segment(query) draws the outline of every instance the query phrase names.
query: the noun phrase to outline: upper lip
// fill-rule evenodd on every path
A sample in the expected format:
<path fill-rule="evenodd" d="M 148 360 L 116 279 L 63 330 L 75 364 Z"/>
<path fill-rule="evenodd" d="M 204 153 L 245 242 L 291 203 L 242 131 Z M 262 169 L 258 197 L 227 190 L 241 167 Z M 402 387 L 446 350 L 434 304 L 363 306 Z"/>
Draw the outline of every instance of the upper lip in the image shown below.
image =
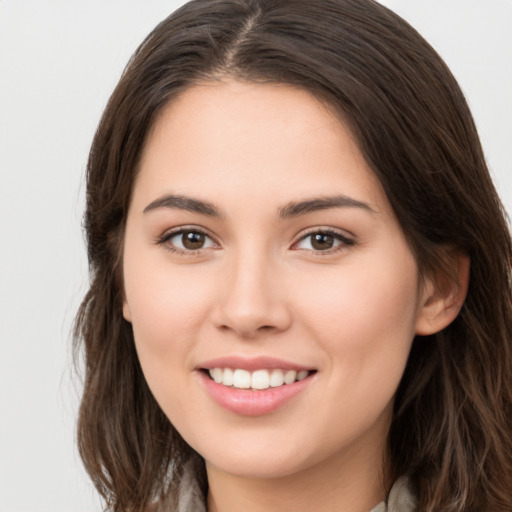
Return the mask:
<path fill-rule="evenodd" d="M 314 368 L 306 366 L 289 361 L 273 357 L 265 356 L 252 357 L 232 356 L 226 356 L 213 359 L 203 362 L 196 367 L 199 369 L 228 368 L 237 369 L 243 369 L 249 371 L 253 371 L 261 369 L 272 369 L 293 370 L 300 371 L 305 370 L 309 371 L 314 370 Z"/>

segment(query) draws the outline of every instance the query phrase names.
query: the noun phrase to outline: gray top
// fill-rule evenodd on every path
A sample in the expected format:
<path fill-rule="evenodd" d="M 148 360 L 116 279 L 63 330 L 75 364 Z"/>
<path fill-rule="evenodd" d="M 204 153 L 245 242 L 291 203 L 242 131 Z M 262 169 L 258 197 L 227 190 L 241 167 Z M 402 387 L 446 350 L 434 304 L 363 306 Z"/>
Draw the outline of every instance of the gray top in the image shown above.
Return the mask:
<path fill-rule="evenodd" d="M 180 487 L 177 505 L 176 512 L 206 512 L 206 507 L 203 494 L 196 480 L 193 465 L 189 464 L 186 468 Z M 396 481 L 391 490 L 387 500 L 380 503 L 373 508 L 368 512 L 414 512 L 415 508 L 415 500 L 410 490 L 407 478 L 401 477 Z"/>
<path fill-rule="evenodd" d="M 416 501 L 410 490 L 408 479 L 405 477 L 400 477 L 394 484 L 388 496 L 387 502 L 381 502 L 369 512 L 411 512 L 415 511 Z"/>

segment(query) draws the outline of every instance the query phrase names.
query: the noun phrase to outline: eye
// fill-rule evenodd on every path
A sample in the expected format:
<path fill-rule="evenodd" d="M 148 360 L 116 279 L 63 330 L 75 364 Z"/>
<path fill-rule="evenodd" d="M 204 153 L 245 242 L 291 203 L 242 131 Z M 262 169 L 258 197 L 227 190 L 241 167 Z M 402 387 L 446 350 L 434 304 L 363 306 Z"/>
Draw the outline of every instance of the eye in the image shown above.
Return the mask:
<path fill-rule="evenodd" d="M 200 230 L 192 228 L 180 228 L 182 229 L 165 234 L 159 241 L 159 243 L 164 244 L 171 250 L 177 252 L 192 252 L 210 248 L 217 247 L 217 245 L 207 234 Z"/>
<path fill-rule="evenodd" d="M 355 244 L 355 241 L 340 233 L 330 230 L 320 230 L 311 232 L 301 238 L 293 247 L 295 249 L 299 249 L 317 252 L 332 252 Z"/>

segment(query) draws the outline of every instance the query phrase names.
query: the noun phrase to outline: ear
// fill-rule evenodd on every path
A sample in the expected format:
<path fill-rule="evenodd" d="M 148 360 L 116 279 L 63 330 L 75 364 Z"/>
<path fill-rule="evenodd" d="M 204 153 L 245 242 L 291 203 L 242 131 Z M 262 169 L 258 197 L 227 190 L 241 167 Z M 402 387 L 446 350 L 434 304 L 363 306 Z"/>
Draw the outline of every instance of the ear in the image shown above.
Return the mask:
<path fill-rule="evenodd" d="M 126 321 L 131 323 L 131 312 L 127 301 L 125 292 L 123 287 L 122 293 L 123 307 L 123 316 Z"/>
<path fill-rule="evenodd" d="M 466 298 L 469 283 L 470 265 L 470 260 L 469 256 L 457 249 L 446 249 L 444 257 L 449 266 L 449 274 L 441 271 L 432 276 L 425 277 L 416 326 L 416 334 L 424 336 L 436 333 L 448 326 L 457 316 Z"/>
<path fill-rule="evenodd" d="M 126 321 L 131 323 L 131 313 L 128 304 L 124 298 L 123 303 L 123 316 Z"/>

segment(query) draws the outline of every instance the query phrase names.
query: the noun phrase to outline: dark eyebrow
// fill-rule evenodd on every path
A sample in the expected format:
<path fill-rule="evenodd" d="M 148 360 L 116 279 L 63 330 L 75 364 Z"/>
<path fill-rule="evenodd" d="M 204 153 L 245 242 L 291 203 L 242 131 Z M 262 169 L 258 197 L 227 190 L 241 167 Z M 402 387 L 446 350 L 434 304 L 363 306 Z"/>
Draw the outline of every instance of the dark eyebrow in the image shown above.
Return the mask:
<path fill-rule="evenodd" d="M 221 217 L 220 210 L 210 203 L 200 200 L 180 195 L 174 195 L 170 194 L 156 199 L 143 209 L 144 214 L 159 208 L 165 208 L 186 210 L 204 215 L 215 217 Z"/>
<path fill-rule="evenodd" d="M 327 197 L 310 199 L 297 202 L 291 202 L 282 207 L 279 211 L 279 216 L 283 219 L 307 214 L 326 209 L 345 207 L 360 208 L 373 213 L 377 213 L 368 204 L 349 197 L 344 195 L 336 195 Z M 156 199 L 143 209 L 144 214 L 159 208 L 181 209 L 213 217 L 222 217 L 220 210 L 215 206 L 208 202 L 186 196 L 169 194 Z"/>
<path fill-rule="evenodd" d="M 378 213 L 366 203 L 344 195 L 337 195 L 335 196 L 331 196 L 311 199 L 298 202 L 290 202 L 280 209 L 279 213 L 280 217 L 284 219 L 316 212 L 321 210 L 341 207 L 360 208 L 373 213 Z"/>

